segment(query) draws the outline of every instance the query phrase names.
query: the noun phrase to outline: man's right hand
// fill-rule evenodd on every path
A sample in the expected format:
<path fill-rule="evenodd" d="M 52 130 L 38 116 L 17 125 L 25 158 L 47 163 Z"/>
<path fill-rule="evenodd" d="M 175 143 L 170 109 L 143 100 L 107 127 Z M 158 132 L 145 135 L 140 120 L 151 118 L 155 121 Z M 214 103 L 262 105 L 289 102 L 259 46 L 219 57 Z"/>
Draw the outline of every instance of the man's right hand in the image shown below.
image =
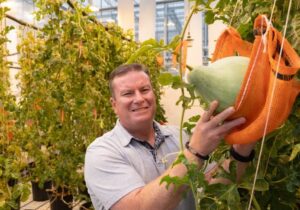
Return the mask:
<path fill-rule="evenodd" d="M 206 111 L 204 113 L 197 123 L 190 141 L 189 145 L 200 154 L 204 156 L 209 154 L 215 150 L 221 141 L 233 128 L 242 124 L 246 121 L 243 117 L 228 121 L 225 120 L 236 111 L 233 107 L 230 107 L 215 116 L 213 115 L 215 111 L 218 106 L 218 101 L 213 101 L 210 105 L 209 109 Z"/>

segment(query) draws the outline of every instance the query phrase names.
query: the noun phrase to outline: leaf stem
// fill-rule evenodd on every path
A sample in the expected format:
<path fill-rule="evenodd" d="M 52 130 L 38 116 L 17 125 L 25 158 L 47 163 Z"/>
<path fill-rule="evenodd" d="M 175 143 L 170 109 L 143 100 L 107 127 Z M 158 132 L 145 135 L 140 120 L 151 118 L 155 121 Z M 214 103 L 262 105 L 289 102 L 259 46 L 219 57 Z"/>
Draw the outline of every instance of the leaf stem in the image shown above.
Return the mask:
<path fill-rule="evenodd" d="M 197 7 L 194 6 L 189 14 L 187 19 L 185 23 L 182 31 L 180 35 L 180 41 L 181 46 L 179 52 L 179 70 L 181 82 L 183 80 L 183 76 L 182 61 L 182 56 L 181 58 L 182 50 L 182 42 L 184 39 L 187 28 L 190 22 L 192 17 L 195 12 Z M 182 153 L 184 148 L 183 143 L 183 138 L 182 134 L 183 130 L 183 125 L 185 113 L 186 107 L 186 103 L 184 99 L 185 94 L 184 87 L 181 86 L 180 88 L 181 90 L 181 94 L 183 98 L 182 105 L 182 110 L 180 124 L 180 149 Z"/>
<path fill-rule="evenodd" d="M 282 182 L 288 179 L 290 177 L 288 176 L 287 176 L 283 178 L 275 181 L 270 181 L 271 184 L 277 184 Z"/>
<path fill-rule="evenodd" d="M 180 150 L 182 153 L 184 149 L 183 142 L 183 126 L 185 111 L 186 109 L 183 104 L 181 115 L 180 126 Z M 182 87 L 181 89 L 182 95 L 184 95 L 184 91 Z M 184 101 L 183 102 L 184 104 Z"/>
<path fill-rule="evenodd" d="M 258 202 L 255 197 L 254 195 L 253 198 L 253 203 L 256 209 L 257 210 L 261 210 L 260 206 Z"/>
<path fill-rule="evenodd" d="M 193 181 L 190 179 L 189 180 L 189 185 L 191 188 L 192 193 L 194 198 L 195 205 L 195 209 L 198 210 L 200 210 L 201 209 L 199 203 L 198 204 L 199 198 L 198 199 L 199 195 L 198 191 L 197 186 L 195 186 Z"/>

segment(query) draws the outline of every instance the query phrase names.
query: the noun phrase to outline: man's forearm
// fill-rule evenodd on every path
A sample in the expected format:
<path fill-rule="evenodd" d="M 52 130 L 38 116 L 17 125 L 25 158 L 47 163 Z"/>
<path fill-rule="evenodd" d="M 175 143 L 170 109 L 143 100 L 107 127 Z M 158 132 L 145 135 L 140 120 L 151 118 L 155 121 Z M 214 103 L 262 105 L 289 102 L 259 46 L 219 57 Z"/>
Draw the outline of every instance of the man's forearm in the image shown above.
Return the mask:
<path fill-rule="evenodd" d="M 152 209 L 161 210 L 171 210 L 177 207 L 182 198 L 182 193 L 189 188 L 186 186 L 181 186 L 175 190 L 175 186 L 172 184 L 166 189 L 166 183 L 159 184 L 161 180 L 164 176 L 168 175 L 171 177 L 179 176 L 177 177 L 184 177 L 187 172 L 186 166 L 181 163 L 176 165 L 172 168 L 170 168 L 161 176 L 157 179 L 150 183 L 149 186 L 145 186 L 140 193 L 141 198 L 145 198 L 142 203 L 142 208 L 140 209 L 147 210 L 154 210 Z M 201 167 L 204 162 L 200 160 L 188 151 L 184 150 L 184 154 L 189 161 L 194 163 Z M 148 197 L 150 194 L 152 196 Z M 147 197 L 149 198 L 148 201 Z"/>
<path fill-rule="evenodd" d="M 239 182 L 240 182 L 243 175 L 244 175 L 245 171 L 249 164 L 249 162 L 241 162 L 237 160 L 235 160 L 232 156 L 230 159 L 226 159 L 221 165 L 221 167 L 228 172 L 229 172 L 229 168 L 231 161 L 236 161 L 236 181 Z M 233 145 L 234 150 L 240 155 L 246 157 L 248 157 L 252 151 L 255 145 L 255 144 L 247 145 Z M 218 183 L 229 184 L 231 181 L 229 179 L 221 178 L 212 178 L 214 174 L 218 170 L 218 166 L 214 169 L 207 175 L 209 183 L 211 184 Z"/>
<path fill-rule="evenodd" d="M 175 187 L 172 183 L 167 189 L 166 183 L 160 183 L 162 178 L 168 175 L 171 177 L 179 176 L 177 177 L 183 177 L 186 175 L 187 171 L 186 167 L 183 163 L 179 163 L 173 167 L 168 169 L 165 173 L 148 184 L 141 188 L 131 193 L 119 202 L 112 207 L 112 210 L 120 210 L 118 209 L 127 210 L 133 210 L 131 209 L 140 210 L 171 210 L 177 207 L 182 198 L 183 192 L 189 188 L 186 186 L 181 186 L 175 189 Z M 184 154 L 189 161 L 197 164 L 200 168 L 204 163 L 188 151 L 185 149 Z M 126 206 L 126 208 L 123 207 Z"/>
<path fill-rule="evenodd" d="M 168 189 L 166 187 L 166 183 L 160 184 L 160 180 L 165 176 L 168 175 L 172 177 L 176 176 L 181 177 L 185 176 L 187 172 L 186 167 L 182 164 L 177 164 L 172 168 L 168 169 L 164 174 L 147 185 L 141 189 L 137 194 L 137 198 L 140 202 L 139 206 L 140 206 L 139 210 L 154 210 L 152 209 L 161 210 L 171 210 L 175 208 L 179 203 L 182 197 L 182 193 L 187 189 L 187 186 L 182 186 L 176 189 L 176 192 L 174 185 L 170 185 Z M 237 182 L 239 182 L 245 171 L 249 163 L 245 163 L 237 161 Z M 194 156 L 185 150 L 185 154 L 187 159 L 199 165 L 199 169 L 202 166 L 203 162 L 199 162 L 199 159 Z M 209 183 L 221 183 L 228 184 L 230 180 L 222 179 L 211 179 Z M 232 159 L 227 159 L 222 165 L 225 170 L 229 170 L 229 165 Z M 247 156 L 247 152 L 245 152 L 244 155 Z"/>

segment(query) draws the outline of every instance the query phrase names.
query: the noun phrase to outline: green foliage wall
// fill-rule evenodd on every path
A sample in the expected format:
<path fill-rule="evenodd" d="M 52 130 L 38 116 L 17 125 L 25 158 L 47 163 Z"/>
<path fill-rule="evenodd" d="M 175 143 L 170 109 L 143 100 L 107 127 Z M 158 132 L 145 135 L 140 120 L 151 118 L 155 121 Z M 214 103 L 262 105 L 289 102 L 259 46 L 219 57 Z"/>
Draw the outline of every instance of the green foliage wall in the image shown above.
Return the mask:
<path fill-rule="evenodd" d="M 1 6 L 0 9 L 0 210 L 9 210 L 12 208 L 16 208 L 19 204 L 20 200 L 26 200 L 30 194 L 28 184 L 21 182 L 21 170 L 25 167 L 22 156 L 22 151 L 15 138 L 16 128 L 15 129 L 16 111 L 16 106 L 15 99 L 10 91 L 9 74 L 9 63 L 7 60 L 8 51 L 6 45 L 9 40 L 7 39 L 7 35 L 12 28 L 5 25 L 5 14 L 9 9 Z M 0 3 L 5 2 L 1 0 Z"/>

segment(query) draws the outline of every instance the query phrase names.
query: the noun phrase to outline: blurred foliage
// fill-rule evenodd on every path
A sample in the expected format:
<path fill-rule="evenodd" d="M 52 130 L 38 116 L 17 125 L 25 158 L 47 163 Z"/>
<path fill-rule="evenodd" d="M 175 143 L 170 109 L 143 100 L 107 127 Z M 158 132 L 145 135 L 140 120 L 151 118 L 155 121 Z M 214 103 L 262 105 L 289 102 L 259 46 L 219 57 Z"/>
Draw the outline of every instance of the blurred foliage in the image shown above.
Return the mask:
<path fill-rule="evenodd" d="M 18 144 L 18 142 L 15 137 L 16 131 L 15 123 L 16 119 L 16 112 L 17 108 L 15 98 L 10 91 L 9 72 L 9 68 L 10 62 L 7 61 L 6 56 L 8 55 L 8 51 L 6 45 L 8 41 L 7 36 L 12 27 L 6 26 L 5 21 L 5 15 L 9 8 L 0 6 L 0 80 L 1 78 L 0 87 L 0 210 L 9 210 L 13 208 L 17 209 L 21 200 L 26 200 L 29 196 L 30 193 L 28 184 L 23 182 L 22 172 L 26 166 L 21 148 Z M 5 1 L 0 0 L 0 4 Z"/>

